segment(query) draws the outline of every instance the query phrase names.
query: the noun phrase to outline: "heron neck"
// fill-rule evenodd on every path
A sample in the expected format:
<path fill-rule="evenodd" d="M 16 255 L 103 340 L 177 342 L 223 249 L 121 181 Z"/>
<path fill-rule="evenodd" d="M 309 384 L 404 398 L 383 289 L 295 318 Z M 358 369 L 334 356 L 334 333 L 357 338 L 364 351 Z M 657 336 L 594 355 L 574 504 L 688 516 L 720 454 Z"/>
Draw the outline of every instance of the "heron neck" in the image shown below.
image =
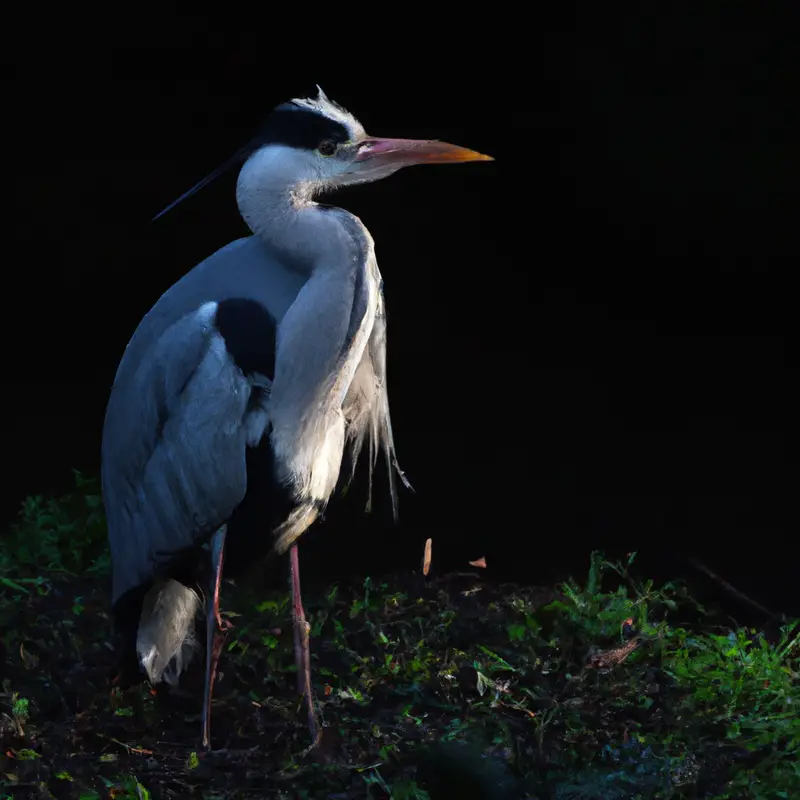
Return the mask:
<path fill-rule="evenodd" d="M 341 418 L 341 406 L 373 324 L 377 291 L 367 266 L 372 255 L 372 240 L 356 217 L 342 210 L 313 203 L 313 184 L 297 180 L 299 175 L 307 174 L 308 160 L 290 148 L 271 146 L 253 154 L 241 170 L 236 190 L 240 213 L 254 234 L 266 242 L 283 268 L 305 273 L 308 277 L 278 325 L 275 375 L 270 396 L 272 439 L 279 470 L 286 469 L 284 477 L 295 485 L 306 485 L 318 500 L 326 493 L 319 487 L 328 481 L 312 478 L 321 440 L 319 430 L 327 430 Z"/>
<path fill-rule="evenodd" d="M 312 177 L 297 178 L 308 170 L 299 153 L 289 148 L 274 146 L 255 152 L 247 161 L 239 174 L 236 193 L 238 207 L 242 217 L 252 232 L 279 252 L 285 264 L 310 272 L 316 264 L 326 262 L 326 257 L 341 235 L 340 226 L 312 199 L 316 188 Z"/>
<path fill-rule="evenodd" d="M 372 249 L 371 241 L 356 218 L 341 209 L 326 209 L 310 204 L 295 210 L 292 222 L 277 235 L 271 230 L 271 242 L 284 250 L 302 240 L 307 251 L 309 277 L 278 325 L 275 374 L 270 399 L 271 437 L 278 473 L 284 481 L 317 500 L 326 501 L 338 478 L 343 448 L 342 405 L 372 328 L 377 300 L 377 287 L 368 268 Z"/>

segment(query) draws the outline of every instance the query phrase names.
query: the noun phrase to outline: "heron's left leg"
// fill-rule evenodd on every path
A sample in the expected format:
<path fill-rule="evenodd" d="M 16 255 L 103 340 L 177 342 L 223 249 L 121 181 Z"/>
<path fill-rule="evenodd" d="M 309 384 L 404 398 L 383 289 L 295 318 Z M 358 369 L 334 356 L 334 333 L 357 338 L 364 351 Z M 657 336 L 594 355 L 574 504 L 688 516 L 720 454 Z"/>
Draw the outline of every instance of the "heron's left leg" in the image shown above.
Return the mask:
<path fill-rule="evenodd" d="M 297 544 L 292 544 L 290 551 L 291 576 L 292 590 L 295 656 L 298 678 L 298 690 L 304 697 L 307 705 L 308 723 L 312 741 L 312 747 L 316 744 L 319 736 L 319 727 L 314 708 L 311 681 L 311 673 L 309 640 L 310 626 L 306 620 L 301 595 L 299 568 L 299 557 Z"/>
<path fill-rule="evenodd" d="M 210 749 L 210 723 L 211 701 L 219 657 L 228 631 L 232 627 L 230 623 L 221 619 L 219 611 L 219 595 L 224 557 L 224 547 L 227 528 L 224 524 L 212 537 L 210 542 L 212 563 L 211 588 L 207 598 L 207 626 L 206 679 L 202 715 L 202 747 L 206 750 Z"/>

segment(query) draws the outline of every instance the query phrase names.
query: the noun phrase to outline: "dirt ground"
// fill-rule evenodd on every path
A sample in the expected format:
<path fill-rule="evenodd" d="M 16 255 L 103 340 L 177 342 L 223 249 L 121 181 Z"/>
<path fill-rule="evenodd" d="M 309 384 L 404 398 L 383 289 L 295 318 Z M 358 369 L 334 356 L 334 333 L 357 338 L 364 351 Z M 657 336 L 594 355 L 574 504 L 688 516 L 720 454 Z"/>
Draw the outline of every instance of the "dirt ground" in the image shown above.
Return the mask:
<path fill-rule="evenodd" d="M 483 569 L 431 579 L 407 574 L 337 586 L 305 598 L 311 630 L 314 690 L 324 730 L 320 745 L 310 752 L 305 713 L 297 693 L 288 590 L 254 598 L 243 587 L 224 587 L 223 607 L 233 626 L 222 657 L 213 706 L 211 754 L 198 753 L 204 658 L 196 658 L 178 691 L 142 684 L 122 692 L 110 684 L 116 665 L 105 578 L 43 580 L 18 591 L 5 586 L 0 609 L 3 672 L 0 696 L 0 798 L 302 798 L 424 800 L 486 798 L 551 798 L 565 800 L 601 798 L 720 797 L 731 768 L 759 756 L 726 742 L 717 722 L 698 728 L 696 751 L 675 733 L 686 728 L 684 691 L 662 671 L 654 643 L 639 636 L 613 593 L 581 623 L 563 609 L 580 611 L 581 594 L 564 606 L 557 591 L 492 583 Z"/>

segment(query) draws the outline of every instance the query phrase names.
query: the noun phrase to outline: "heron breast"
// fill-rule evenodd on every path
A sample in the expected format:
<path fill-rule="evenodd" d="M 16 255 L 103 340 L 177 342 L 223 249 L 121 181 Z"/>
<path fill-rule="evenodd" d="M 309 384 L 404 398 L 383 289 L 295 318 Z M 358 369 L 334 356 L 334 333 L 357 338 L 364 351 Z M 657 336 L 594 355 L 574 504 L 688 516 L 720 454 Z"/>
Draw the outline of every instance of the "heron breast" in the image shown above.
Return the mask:
<path fill-rule="evenodd" d="M 330 420 L 322 442 L 313 458 L 308 490 L 311 498 L 324 502 L 328 500 L 336 486 L 341 466 L 344 451 L 345 429 L 344 418 L 341 411 L 337 411 Z"/>

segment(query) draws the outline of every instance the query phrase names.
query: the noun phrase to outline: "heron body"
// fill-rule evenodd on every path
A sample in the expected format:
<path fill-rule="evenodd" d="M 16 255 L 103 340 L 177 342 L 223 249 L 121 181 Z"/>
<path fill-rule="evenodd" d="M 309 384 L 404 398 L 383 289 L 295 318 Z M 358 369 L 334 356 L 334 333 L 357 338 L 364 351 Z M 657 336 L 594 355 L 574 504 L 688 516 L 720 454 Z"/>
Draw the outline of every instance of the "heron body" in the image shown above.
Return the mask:
<path fill-rule="evenodd" d="M 369 441 L 370 469 L 382 448 L 392 476 L 396 465 L 387 391 L 385 308 L 373 240 L 360 220 L 344 210 L 317 204 L 312 197 L 321 189 L 381 178 L 410 163 L 479 159 L 479 154 L 441 143 L 368 138 L 358 121 L 320 93 L 319 97 L 278 106 L 247 151 L 237 184 L 237 204 L 253 235 L 231 242 L 195 267 L 164 293 L 138 326 L 119 365 L 106 412 L 102 449 L 102 477 L 113 568 L 112 601 L 128 662 L 135 660 L 152 682 L 176 682 L 195 648 L 193 629 L 202 605 L 195 588 L 209 562 L 207 689 L 204 705 L 204 744 L 208 747 L 208 713 L 222 625 L 217 605 L 224 553 L 226 573 L 235 574 L 267 554 L 291 551 L 298 665 L 304 667 L 310 724 L 313 732 L 307 640 L 300 597 L 296 541 L 327 505 L 339 478 L 344 452 L 349 446 L 354 464 L 365 441 Z"/>

